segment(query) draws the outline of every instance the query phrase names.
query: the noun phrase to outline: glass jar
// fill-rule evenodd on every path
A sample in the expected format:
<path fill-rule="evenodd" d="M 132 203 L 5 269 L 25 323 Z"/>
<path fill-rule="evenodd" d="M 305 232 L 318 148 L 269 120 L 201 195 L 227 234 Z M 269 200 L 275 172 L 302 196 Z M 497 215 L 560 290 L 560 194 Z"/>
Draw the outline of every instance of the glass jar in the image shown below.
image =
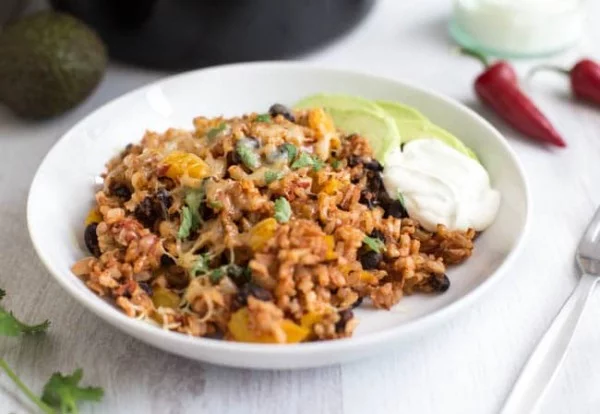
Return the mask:
<path fill-rule="evenodd" d="M 450 27 L 451 34 L 460 45 L 491 55 L 507 57 L 535 57 L 553 54 L 574 45 L 582 35 L 584 19 L 583 0 L 454 0 L 453 18 Z"/>

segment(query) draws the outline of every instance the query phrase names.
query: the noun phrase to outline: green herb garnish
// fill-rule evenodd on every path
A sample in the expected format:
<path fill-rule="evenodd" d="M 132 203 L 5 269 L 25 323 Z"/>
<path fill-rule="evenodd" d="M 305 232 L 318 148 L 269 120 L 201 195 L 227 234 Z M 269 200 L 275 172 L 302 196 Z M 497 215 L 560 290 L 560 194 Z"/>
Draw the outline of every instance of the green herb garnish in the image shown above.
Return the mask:
<path fill-rule="evenodd" d="M 45 414 L 79 414 L 77 403 L 84 401 L 100 401 L 103 395 L 103 390 L 98 387 L 79 387 L 79 383 L 84 372 L 79 368 L 70 375 L 64 375 L 60 373 L 54 373 L 44 386 L 41 399 L 25 385 L 4 359 L 0 359 L 0 368 L 15 384 L 21 392 Z M 48 321 L 31 326 L 18 321 L 11 313 L 0 307 L 0 335 L 9 336 L 16 336 L 22 333 L 25 334 L 45 332 L 49 325 Z M 5 291 L 0 288 L 0 300 L 5 296 Z"/>
<path fill-rule="evenodd" d="M 211 257 L 209 253 L 200 254 L 190 270 L 191 275 L 195 277 L 200 274 L 205 274 L 209 272 L 210 266 L 209 268 Z"/>
<path fill-rule="evenodd" d="M 43 388 L 42 401 L 52 407 L 59 410 L 60 413 L 78 413 L 77 403 L 81 401 L 92 401 L 96 402 L 101 400 L 103 396 L 103 389 L 98 387 L 80 387 L 78 383 L 82 380 L 83 373 L 82 369 L 77 369 L 70 375 L 64 375 L 58 372 L 53 374 Z"/>
<path fill-rule="evenodd" d="M 405 200 L 403 195 L 399 190 L 398 192 L 398 199 L 404 210 L 406 211 L 406 205 Z"/>
<path fill-rule="evenodd" d="M 337 159 L 334 159 L 331 163 L 332 168 L 337 170 L 341 165 L 341 161 Z"/>
<path fill-rule="evenodd" d="M 311 155 L 305 152 L 301 152 L 298 157 L 290 167 L 295 170 L 306 167 L 312 167 L 313 171 L 318 171 L 324 167 L 325 163 L 321 159 L 316 156 Z"/>
<path fill-rule="evenodd" d="M 188 206 L 184 206 L 181 211 L 181 221 L 177 236 L 180 239 L 185 239 L 190 236 L 191 231 L 194 226 L 194 221 L 193 214 L 191 210 Z"/>
<path fill-rule="evenodd" d="M 363 243 L 371 250 L 377 253 L 378 253 L 382 252 L 380 251 L 385 248 L 385 246 L 384 242 L 377 238 L 374 238 L 366 236 L 363 240 Z"/>
<path fill-rule="evenodd" d="M 188 189 L 188 190 L 185 196 L 185 202 L 186 206 L 183 206 L 181 212 L 181 222 L 178 233 L 178 238 L 183 239 L 188 238 L 191 232 L 199 227 L 202 221 L 201 211 L 202 205 L 206 195 L 205 192 L 204 181 L 199 189 Z"/>
<path fill-rule="evenodd" d="M 243 284 L 251 281 L 251 271 L 249 267 L 242 267 L 236 264 L 232 263 L 227 266 L 227 275 L 238 285 L 243 285 Z"/>
<path fill-rule="evenodd" d="M 315 156 L 313 156 L 313 171 L 317 172 L 322 169 L 325 165 L 325 164 L 319 157 Z"/>
<path fill-rule="evenodd" d="M 264 178 L 267 185 L 284 177 L 284 173 L 280 171 L 278 171 L 269 170 L 265 172 Z"/>
<path fill-rule="evenodd" d="M 275 211 L 274 218 L 280 223 L 284 223 L 288 222 L 292 213 L 290 205 L 287 199 L 280 197 L 275 202 L 274 207 Z"/>
<path fill-rule="evenodd" d="M 215 284 L 219 283 L 221 279 L 225 276 L 227 270 L 227 266 L 222 266 L 220 267 L 215 269 L 209 273 L 209 278 L 211 282 L 211 283 Z"/>
<path fill-rule="evenodd" d="M 296 157 L 298 150 L 294 145 L 289 143 L 285 143 L 283 146 L 284 149 L 287 153 L 287 157 L 289 162 L 293 162 Z"/>
<path fill-rule="evenodd" d="M 270 122 L 271 118 L 271 117 L 268 113 L 266 114 L 261 114 L 256 117 L 256 121 L 259 122 Z"/>
<path fill-rule="evenodd" d="M 254 149 L 243 140 L 239 140 L 236 145 L 236 151 L 242 161 L 244 165 L 251 169 L 257 169 L 260 165 L 260 160 L 259 156 Z"/>
<path fill-rule="evenodd" d="M 305 152 L 301 152 L 298 157 L 293 163 L 290 167 L 295 170 L 306 167 L 312 167 L 314 164 L 314 159 L 309 154 Z"/>
<path fill-rule="evenodd" d="M 39 324 L 31 325 L 26 324 L 20 321 L 14 316 L 12 312 L 6 310 L 4 307 L 0 306 L 0 335 L 13 337 L 23 334 L 34 334 L 46 331 L 50 324 L 51 323 L 47 320 Z M 5 291 L 0 288 L 0 300 L 5 296 Z"/>
<path fill-rule="evenodd" d="M 221 123 L 220 125 L 214 128 L 211 128 L 207 133 L 207 137 L 211 140 L 215 138 L 215 137 L 226 129 L 226 123 Z"/>

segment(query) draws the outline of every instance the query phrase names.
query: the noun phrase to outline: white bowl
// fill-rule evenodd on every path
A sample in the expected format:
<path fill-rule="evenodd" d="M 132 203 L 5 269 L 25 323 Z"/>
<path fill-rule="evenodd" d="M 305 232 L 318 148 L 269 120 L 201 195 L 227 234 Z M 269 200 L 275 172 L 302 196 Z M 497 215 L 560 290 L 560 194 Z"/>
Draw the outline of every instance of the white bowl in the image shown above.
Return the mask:
<path fill-rule="evenodd" d="M 222 66 L 181 74 L 138 89 L 105 105 L 74 126 L 50 151 L 39 168 L 30 189 L 27 214 L 30 234 L 37 253 L 55 279 L 80 303 L 106 321 L 130 335 L 166 351 L 211 363 L 250 368 L 297 368 L 327 365 L 374 354 L 426 329 L 432 329 L 459 310 L 464 310 L 494 281 L 498 280 L 519 249 L 528 219 L 528 193 L 523 172 L 515 155 L 499 132 L 477 114 L 457 102 L 432 92 L 396 81 L 358 73 L 322 68 L 296 63 L 253 63 Z M 235 115 L 253 111 L 263 112 L 274 102 L 290 104 L 303 97 L 318 92 L 333 92 L 359 95 L 368 98 L 396 100 L 415 107 L 460 138 L 477 153 L 490 174 L 493 185 L 503 194 L 500 211 L 493 225 L 477 239 L 473 258 L 449 271 L 451 288 L 443 295 L 417 295 L 405 298 L 390 311 L 363 309 L 356 311 L 360 324 L 353 337 L 348 339 L 291 345 L 268 345 L 239 343 L 192 337 L 168 331 L 128 317 L 115 307 L 92 293 L 70 270 L 71 265 L 86 254 L 82 237 L 86 213 L 93 204 L 93 196 L 106 161 L 127 144 L 139 141 L 146 129 L 162 131 L 171 126 L 192 128 L 191 119 L 198 115 Z"/>

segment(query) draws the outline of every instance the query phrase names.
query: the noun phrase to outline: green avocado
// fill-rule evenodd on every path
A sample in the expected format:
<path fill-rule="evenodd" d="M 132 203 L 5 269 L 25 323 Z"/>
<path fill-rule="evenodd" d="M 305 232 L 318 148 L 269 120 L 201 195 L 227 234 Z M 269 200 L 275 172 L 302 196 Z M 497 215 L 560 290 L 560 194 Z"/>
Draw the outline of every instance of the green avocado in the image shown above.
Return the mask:
<path fill-rule="evenodd" d="M 293 108 L 304 109 L 317 107 L 321 107 L 327 110 L 331 109 L 346 110 L 363 110 L 385 116 L 386 112 L 382 108 L 372 101 L 360 97 L 338 94 L 328 94 L 322 93 L 309 96 L 296 103 Z"/>
<path fill-rule="evenodd" d="M 428 122 L 428 119 L 420 112 L 413 108 L 396 102 L 380 100 L 374 102 L 390 116 L 396 120 L 424 121 Z"/>
<path fill-rule="evenodd" d="M 80 21 L 68 15 L 49 11 L 43 11 L 25 17 L 5 27 L 0 34 L 0 102 L 22 117 L 38 119 L 59 115 L 74 107 L 85 99 L 99 83 L 104 73 L 107 61 L 106 49 L 97 35 Z"/>
<path fill-rule="evenodd" d="M 338 94 L 316 94 L 303 99 L 293 107 L 300 109 L 315 107 L 322 107 L 331 114 L 337 127 L 347 133 L 359 133 L 368 139 L 378 160 L 383 163 L 389 152 L 400 144 L 416 139 L 430 138 L 438 139 L 462 153 L 476 160 L 477 156 L 457 138 L 449 132 L 429 121 L 424 115 L 414 108 L 396 102 L 381 100 L 373 101 L 358 97 Z M 391 127 L 389 123 L 394 124 L 395 128 Z"/>
<path fill-rule="evenodd" d="M 383 114 L 365 109 L 346 109 L 328 108 L 327 111 L 332 117 L 336 126 L 344 132 L 348 134 L 356 133 L 368 139 L 373 150 L 373 154 L 383 165 L 387 156 L 393 149 L 398 147 L 401 143 L 401 138 L 394 121 L 392 118 Z"/>

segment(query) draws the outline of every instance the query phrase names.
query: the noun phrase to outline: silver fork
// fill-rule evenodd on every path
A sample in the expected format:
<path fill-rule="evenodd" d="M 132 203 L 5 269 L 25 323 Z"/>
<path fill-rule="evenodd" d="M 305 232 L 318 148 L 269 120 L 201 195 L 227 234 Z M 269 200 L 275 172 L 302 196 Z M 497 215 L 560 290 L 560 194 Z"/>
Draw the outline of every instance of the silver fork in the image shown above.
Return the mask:
<path fill-rule="evenodd" d="M 559 312 L 531 355 L 507 399 L 500 414 L 534 414 L 537 409 L 544 393 L 556 375 L 563 362 L 575 330 L 588 300 L 600 276 L 600 207 L 590 222 L 580 241 L 576 254 L 576 260 L 582 273 L 579 283 Z"/>

